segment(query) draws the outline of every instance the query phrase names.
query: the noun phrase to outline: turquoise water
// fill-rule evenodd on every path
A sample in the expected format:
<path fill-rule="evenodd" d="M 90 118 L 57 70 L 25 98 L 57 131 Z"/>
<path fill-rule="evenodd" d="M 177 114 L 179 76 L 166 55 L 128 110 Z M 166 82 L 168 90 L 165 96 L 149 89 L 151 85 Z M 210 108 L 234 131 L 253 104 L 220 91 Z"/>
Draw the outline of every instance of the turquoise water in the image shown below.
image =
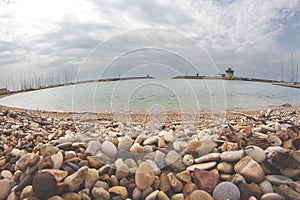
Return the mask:
<path fill-rule="evenodd" d="M 270 106 L 275 107 L 288 103 L 295 105 L 300 105 L 300 89 L 277 86 L 266 83 L 240 81 L 210 80 L 159 79 L 151 79 L 149 80 L 134 80 L 111 82 L 103 82 L 79 84 L 71 86 L 66 86 L 22 93 L 6 97 L 0 99 L 0 104 L 3 105 L 31 109 L 36 109 L 56 111 L 95 112 L 125 112 L 129 111 L 136 112 L 187 112 L 235 110 L 265 109 Z"/>

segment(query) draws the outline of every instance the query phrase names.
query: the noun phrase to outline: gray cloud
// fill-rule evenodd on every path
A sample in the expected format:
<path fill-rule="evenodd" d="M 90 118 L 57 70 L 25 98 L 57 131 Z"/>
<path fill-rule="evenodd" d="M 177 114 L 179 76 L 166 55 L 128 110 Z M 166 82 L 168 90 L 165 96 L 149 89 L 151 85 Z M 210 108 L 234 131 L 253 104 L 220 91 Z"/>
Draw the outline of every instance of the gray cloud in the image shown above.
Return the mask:
<path fill-rule="evenodd" d="M 192 60 L 206 74 L 213 74 L 217 71 L 211 66 L 210 55 L 221 71 L 230 66 L 236 68 L 241 75 L 248 76 L 254 76 L 273 78 L 277 71 L 281 71 L 281 64 L 289 65 L 290 53 L 284 44 L 299 44 L 299 37 L 293 36 L 294 42 L 281 36 L 287 36 L 293 31 L 299 31 L 299 12 L 300 2 L 287 0 L 275 1 L 271 4 L 266 1 L 254 1 L 250 0 L 240 1 L 185 1 L 181 0 L 173 1 L 145 1 L 131 0 L 113 1 L 79 0 L 84 4 L 92 2 L 93 9 L 85 15 L 93 17 L 84 17 L 76 12 L 69 11 L 60 18 L 50 21 L 44 20 L 45 24 L 36 24 L 32 22 L 22 25 L 14 12 L 15 5 L 0 1 L 0 24 L 2 28 L 0 32 L 0 66 L 5 72 L 0 75 L 3 80 L 11 74 L 36 72 L 37 74 L 54 73 L 61 77 L 66 69 L 75 73 L 81 65 L 87 68 L 85 78 L 91 77 L 98 67 L 104 67 L 113 59 L 134 48 L 154 47 L 171 50 Z M 179 73 L 185 73 L 185 69 L 188 65 L 183 59 L 168 52 L 161 52 L 152 49 L 134 52 L 119 59 L 108 74 L 112 76 L 124 73 L 134 67 L 149 63 L 159 63 L 165 66 L 173 66 Z M 156 31 L 151 37 L 147 31 L 143 33 L 134 30 L 151 27 L 160 28 L 167 31 Z M 299 55 L 299 46 L 293 49 L 295 55 Z M 195 44 L 193 40 L 199 45 L 199 52 L 195 51 Z M 299 56 L 295 56 L 295 63 L 300 62 Z M 153 67 L 153 71 L 158 70 L 158 67 Z M 94 49 L 98 44 L 99 48 Z"/>

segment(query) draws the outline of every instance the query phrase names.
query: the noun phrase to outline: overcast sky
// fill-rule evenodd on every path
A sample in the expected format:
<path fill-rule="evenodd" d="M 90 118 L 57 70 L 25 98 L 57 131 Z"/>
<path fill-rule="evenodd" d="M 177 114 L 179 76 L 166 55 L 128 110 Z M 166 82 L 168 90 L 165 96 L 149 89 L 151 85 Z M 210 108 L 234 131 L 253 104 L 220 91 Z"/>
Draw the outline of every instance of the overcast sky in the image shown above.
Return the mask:
<path fill-rule="evenodd" d="M 186 0 L 83 0 L 0 0 L 0 75 L 2 87 L 7 79 L 16 81 L 25 76 L 59 76 L 63 79 L 65 72 L 70 76 L 77 73 L 82 78 L 90 78 L 149 74 L 154 76 L 163 75 L 169 76 L 188 73 L 193 74 L 197 72 L 212 75 L 223 71 L 228 67 L 233 67 L 238 76 L 280 79 L 282 64 L 284 68 L 283 79 L 291 80 L 291 52 L 294 57 L 294 72 L 296 72 L 296 64 L 300 62 L 300 0 L 292 0 Z"/>

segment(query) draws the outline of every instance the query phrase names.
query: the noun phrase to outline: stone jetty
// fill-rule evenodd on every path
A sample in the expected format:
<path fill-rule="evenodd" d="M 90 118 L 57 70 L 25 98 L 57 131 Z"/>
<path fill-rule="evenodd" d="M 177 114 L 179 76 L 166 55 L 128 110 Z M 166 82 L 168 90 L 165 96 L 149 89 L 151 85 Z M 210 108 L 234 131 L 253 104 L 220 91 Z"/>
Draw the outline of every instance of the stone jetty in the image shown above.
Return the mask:
<path fill-rule="evenodd" d="M 153 128 L 141 123 L 133 123 L 117 121 L 101 118 L 96 121 L 84 120 L 77 122 L 71 117 L 61 115 L 44 117 L 37 113 L 4 107 L 0 107 L 0 200 L 4 199 L 15 200 L 21 199 L 80 200 L 90 200 L 94 199 L 107 200 L 143 199 L 152 200 L 227 200 L 253 200 L 257 199 L 268 200 L 300 199 L 300 108 L 270 109 L 252 113 L 232 112 L 227 114 L 226 119 L 223 123 L 207 123 L 201 119 L 196 123 L 181 123 L 177 121 L 170 121 L 161 126 Z"/>

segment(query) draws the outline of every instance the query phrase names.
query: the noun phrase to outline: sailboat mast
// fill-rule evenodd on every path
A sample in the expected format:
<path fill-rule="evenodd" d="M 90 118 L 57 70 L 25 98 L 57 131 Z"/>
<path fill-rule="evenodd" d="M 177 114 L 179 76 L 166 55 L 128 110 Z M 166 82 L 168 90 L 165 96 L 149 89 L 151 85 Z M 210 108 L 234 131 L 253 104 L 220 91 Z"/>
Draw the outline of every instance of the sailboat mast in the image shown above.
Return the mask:
<path fill-rule="evenodd" d="M 296 83 L 298 83 L 298 65 L 297 63 L 296 72 Z"/>
<path fill-rule="evenodd" d="M 283 80 L 283 65 L 282 63 L 281 76 L 281 83 Z"/>
<path fill-rule="evenodd" d="M 293 62 L 293 54 L 291 51 L 291 59 L 292 73 L 291 82 L 294 82 L 294 75 Z"/>

